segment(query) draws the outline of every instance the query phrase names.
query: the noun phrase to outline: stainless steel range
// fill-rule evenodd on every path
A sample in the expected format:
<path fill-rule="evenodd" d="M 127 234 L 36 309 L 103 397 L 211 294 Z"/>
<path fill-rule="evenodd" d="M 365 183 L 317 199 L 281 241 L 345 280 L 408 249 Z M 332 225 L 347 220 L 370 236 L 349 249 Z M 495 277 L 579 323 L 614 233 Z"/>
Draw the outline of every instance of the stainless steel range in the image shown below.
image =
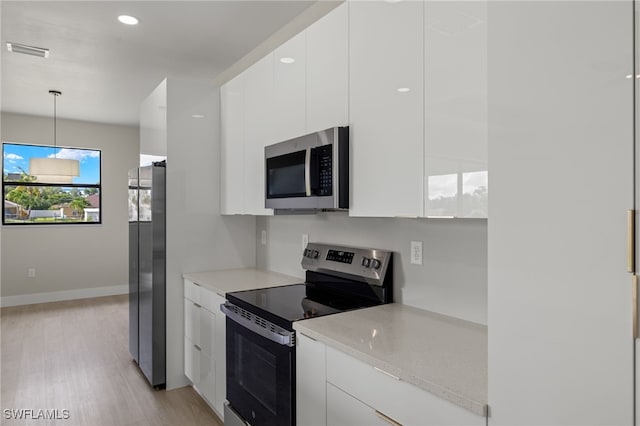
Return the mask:
<path fill-rule="evenodd" d="M 306 272 L 305 283 L 270 288 L 228 293 L 226 303 L 220 306 L 227 317 L 226 327 L 227 373 L 227 403 L 225 407 L 225 425 L 280 426 L 295 426 L 295 332 L 292 326 L 295 321 L 393 302 L 393 254 L 389 251 L 310 243 L 304 251 L 302 265 Z"/>

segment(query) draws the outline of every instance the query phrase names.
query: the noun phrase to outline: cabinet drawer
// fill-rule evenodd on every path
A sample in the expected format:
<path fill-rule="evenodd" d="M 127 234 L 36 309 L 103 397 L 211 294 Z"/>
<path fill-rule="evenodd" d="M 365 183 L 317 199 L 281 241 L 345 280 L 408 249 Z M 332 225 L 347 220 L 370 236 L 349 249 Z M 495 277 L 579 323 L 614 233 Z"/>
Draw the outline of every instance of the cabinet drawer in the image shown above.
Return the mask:
<path fill-rule="evenodd" d="M 326 392 L 327 398 L 327 410 L 326 414 L 327 418 L 326 426 L 385 426 L 394 425 L 393 420 L 386 420 L 372 408 L 350 395 L 328 383 Z"/>
<path fill-rule="evenodd" d="M 200 302 L 201 306 L 211 312 L 219 311 L 219 307 L 222 302 L 217 302 L 220 298 L 215 292 L 204 287 L 200 287 Z"/>
<path fill-rule="evenodd" d="M 190 300 L 185 298 L 184 301 L 185 323 L 185 328 L 184 333 L 186 338 L 187 337 L 194 343 L 200 346 L 201 324 L 201 307 Z"/>
<path fill-rule="evenodd" d="M 197 284 L 185 279 L 184 282 L 184 294 L 186 298 L 196 303 L 200 304 L 200 295 L 201 287 Z"/>
<path fill-rule="evenodd" d="M 330 347 L 327 347 L 327 381 L 398 422 L 405 425 L 485 425 L 485 417 L 477 415 L 454 404 L 401 380 L 392 377 L 363 362 Z"/>
<path fill-rule="evenodd" d="M 216 325 L 216 319 L 214 314 L 203 308 L 200 308 L 200 335 L 199 344 L 205 354 L 213 358 L 214 353 L 213 352 L 215 343 Z"/>

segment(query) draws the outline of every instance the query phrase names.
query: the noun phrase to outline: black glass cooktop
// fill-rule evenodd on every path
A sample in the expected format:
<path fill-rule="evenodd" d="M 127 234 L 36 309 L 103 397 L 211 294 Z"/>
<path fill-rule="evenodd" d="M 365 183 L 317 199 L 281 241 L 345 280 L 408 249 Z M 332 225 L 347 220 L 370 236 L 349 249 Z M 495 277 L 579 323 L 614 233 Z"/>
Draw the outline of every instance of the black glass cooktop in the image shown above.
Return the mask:
<path fill-rule="evenodd" d="M 246 310 L 261 316 L 268 320 L 290 330 L 293 322 L 304 319 L 345 311 L 371 305 L 365 301 L 343 296 L 337 296 L 330 293 L 315 291 L 313 287 L 305 284 L 296 284 L 292 285 L 227 293 L 227 297 L 230 302 Z"/>

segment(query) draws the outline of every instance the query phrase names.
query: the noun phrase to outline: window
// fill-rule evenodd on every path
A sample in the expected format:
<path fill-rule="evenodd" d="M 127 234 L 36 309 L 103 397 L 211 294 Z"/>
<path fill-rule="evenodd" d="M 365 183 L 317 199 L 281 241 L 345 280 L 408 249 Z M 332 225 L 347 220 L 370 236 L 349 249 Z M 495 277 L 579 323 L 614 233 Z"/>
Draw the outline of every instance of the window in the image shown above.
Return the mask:
<path fill-rule="evenodd" d="M 3 143 L 3 179 L 2 183 L 4 199 L 3 225 L 51 224 L 72 224 L 101 223 L 101 150 L 70 148 L 55 148 L 49 146 Z M 79 160 L 79 176 L 74 177 L 71 182 L 39 182 L 37 177 L 29 174 L 30 158 L 52 158 Z"/>

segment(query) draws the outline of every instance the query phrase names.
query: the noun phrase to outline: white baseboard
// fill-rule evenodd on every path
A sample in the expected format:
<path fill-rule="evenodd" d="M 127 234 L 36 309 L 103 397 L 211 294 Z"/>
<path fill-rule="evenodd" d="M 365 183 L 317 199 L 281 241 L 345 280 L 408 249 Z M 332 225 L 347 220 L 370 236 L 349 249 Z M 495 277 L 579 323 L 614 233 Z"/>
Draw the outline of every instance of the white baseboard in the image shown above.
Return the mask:
<path fill-rule="evenodd" d="M 0 307 L 7 307 L 60 301 L 89 298 L 125 294 L 129 292 L 129 285 L 112 286 L 61 291 L 42 293 L 25 294 L 21 295 L 0 297 Z"/>

